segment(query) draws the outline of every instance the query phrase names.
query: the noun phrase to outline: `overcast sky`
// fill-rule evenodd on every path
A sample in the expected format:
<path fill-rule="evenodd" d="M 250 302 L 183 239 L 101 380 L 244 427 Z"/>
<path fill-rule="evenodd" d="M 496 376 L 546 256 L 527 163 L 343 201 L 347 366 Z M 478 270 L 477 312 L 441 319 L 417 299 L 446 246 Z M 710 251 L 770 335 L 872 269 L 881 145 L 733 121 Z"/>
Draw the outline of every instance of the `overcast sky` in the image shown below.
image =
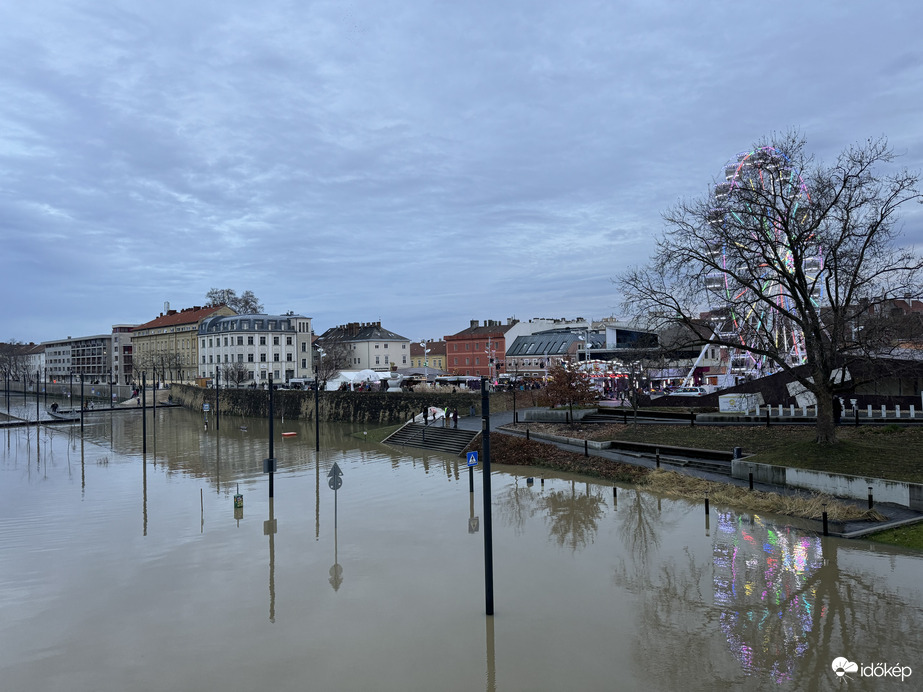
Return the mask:
<path fill-rule="evenodd" d="M 412 340 L 455 333 L 477 319 L 619 315 L 619 298 L 610 279 L 630 265 L 645 263 L 662 228 L 661 213 L 681 199 L 705 194 L 730 158 L 772 132 L 798 128 L 819 160 L 830 162 L 848 144 L 885 134 L 908 168 L 923 170 L 923 5 L 905 0 L 762 2 L 487 1 L 371 0 L 358 2 L 31 0 L 0 5 L 0 286 L 4 293 L 0 340 L 36 341 L 109 332 L 113 324 L 147 322 L 164 309 L 201 305 L 210 287 L 253 291 L 271 314 L 291 310 L 314 318 L 316 332 L 349 321 L 374 321 Z M 908 244 L 923 241 L 921 210 L 903 216 Z"/>

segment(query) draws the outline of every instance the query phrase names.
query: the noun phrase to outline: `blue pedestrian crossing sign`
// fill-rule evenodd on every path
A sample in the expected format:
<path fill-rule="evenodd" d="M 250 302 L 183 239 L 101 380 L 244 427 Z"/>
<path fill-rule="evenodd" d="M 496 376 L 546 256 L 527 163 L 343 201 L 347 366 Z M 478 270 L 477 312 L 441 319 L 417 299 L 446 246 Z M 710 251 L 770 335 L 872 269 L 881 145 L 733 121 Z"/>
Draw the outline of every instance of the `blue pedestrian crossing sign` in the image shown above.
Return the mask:
<path fill-rule="evenodd" d="M 478 465 L 478 451 L 472 451 L 467 453 L 466 458 L 467 456 L 467 464 L 470 468 Z"/>

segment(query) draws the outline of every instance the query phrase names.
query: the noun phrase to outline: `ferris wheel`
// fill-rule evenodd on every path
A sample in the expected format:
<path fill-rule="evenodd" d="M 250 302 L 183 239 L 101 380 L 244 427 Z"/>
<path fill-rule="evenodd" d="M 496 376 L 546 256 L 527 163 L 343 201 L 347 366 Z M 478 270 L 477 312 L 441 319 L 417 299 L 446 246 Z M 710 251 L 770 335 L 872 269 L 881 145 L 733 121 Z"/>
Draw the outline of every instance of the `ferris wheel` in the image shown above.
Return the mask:
<path fill-rule="evenodd" d="M 741 345 L 727 348 L 728 374 L 758 377 L 770 374 L 775 364 L 769 357 L 753 352 L 753 348 L 765 348 L 781 355 L 788 365 L 799 365 L 806 360 L 804 333 L 790 317 L 796 306 L 784 279 L 795 270 L 796 256 L 810 285 L 815 287 L 809 299 L 819 306 L 822 283 L 816 280 L 823 270 L 823 259 L 819 246 L 806 256 L 803 246 L 795 255 L 789 245 L 793 227 L 797 229 L 806 216 L 810 202 L 809 190 L 785 153 L 768 146 L 739 154 L 725 165 L 724 181 L 715 186 L 713 208 L 707 220 L 714 230 L 715 241 L 708 249 L 714 271 L 706 276 L 705 287 L 710 297 L 715 328 L 722 341 Z M 734 278 L 741 275 L 751 277 L 746 282 Z"/>

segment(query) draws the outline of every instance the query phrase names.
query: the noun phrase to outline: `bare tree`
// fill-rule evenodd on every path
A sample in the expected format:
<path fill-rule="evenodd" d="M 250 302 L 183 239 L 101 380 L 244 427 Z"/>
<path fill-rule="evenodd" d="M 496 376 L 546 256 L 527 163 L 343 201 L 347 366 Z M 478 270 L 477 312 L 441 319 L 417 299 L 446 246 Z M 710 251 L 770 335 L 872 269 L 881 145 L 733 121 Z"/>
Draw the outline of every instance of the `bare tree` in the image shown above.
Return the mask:
<path fill-rule="evenodd" d="M 249 370 L 244 362 L 234 361 L 222 366 L 221 371 L 226 381 L 232 384 L 236 387 L 240 387 L 242 383 L 249 379 Z"/>
<path fill-rule="evenodd" d="M 19 380 L 24 378 L 28 374 L 29 362 L 26 350 L 26 345 L 14 339 L 4 343 L 0 343 L 0 376 L 5 377 L 9 376 L 13 380 Z"/>
<path fill-rule="evenodd" d="M 854 385 L 846 382 L 850 364 L 889 354 L 897 345 L 890 330 L 878 328 L 858 329 L 857 320 L 896 298 L 919 290 L 923 262 L 911 251 L 893 246 L 899 236 L 898 213 L 904 204 L 920 199 L 917 175 L 903 170 L 887 176 L 877 170 L 895 158 L 885 139 L 872 140 L 846 148 L 832 165 L 818 165 L 806 153 L 804 140 L 794 132 L 758 145 L 726 168 L 726 179 L 704 198 L 681 202 L 664 214 L 667 227 L 648 266 L 629 269 L 616 280 L 626 308 L 658 329 L 679 321 L 693 334 L 707 305 L 716 328 L 708 341 L 748 360 L 758 376 L 774 368 L 786 371 L 818 399 L 817 442 L 835 442 L 833 397 Z"/>
<path fill-rule="evenodd" d="M 343 338 L 339 336 L 331 336 L 317 342 L 318 347 L 322 350 L 322 355 L 316 354 L 314 359 L 319 381 L 326 382 L 337 377 L 340 371 L 347 368 L 349 361 L 349 350 Z"/>
<path fill-rule="evenodd" d="M 226 305 L 239 314 L 261 314 L 264 309 L 253 292 L 249 290 L 244 291 L 239 297 L 234 289 L 227 288 L 225 289 L 211 288 L 206 295 L 206 300 L 212 305 Z"/>

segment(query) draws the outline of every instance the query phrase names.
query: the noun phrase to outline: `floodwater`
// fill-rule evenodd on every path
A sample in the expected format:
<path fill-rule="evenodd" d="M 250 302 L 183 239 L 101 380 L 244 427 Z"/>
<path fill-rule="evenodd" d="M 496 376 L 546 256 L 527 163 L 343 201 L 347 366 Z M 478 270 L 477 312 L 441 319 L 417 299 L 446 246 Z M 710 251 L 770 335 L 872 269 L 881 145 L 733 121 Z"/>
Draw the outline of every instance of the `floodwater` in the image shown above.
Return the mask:
<path fill-rule="evenodd" d="M 261 464 L 269 455 L 267 422 L 225 416 L 206 431 L 201 413 L 171 409 L 149 413 L 147 454 L 142 453 L 141 412 L 87 415 L 83 440 L 78 425 L 0 430 L 0 689 L 18 691 L 197 690 L 376 690 L 763 690 L 918 689 L 923 672 L 918 630 L 923 618 L 923 556 L 898 549 L 817 536 L 767 516 L 756 516 L 692 502 L 668 499 L 579 477 L 495 466 L 492 483 L 494 617 L 485 616 L 484 515 L 481 472 L 475 471 L 473 496 L 464 459 L 364 442 L 361 426 L 324 425 L 316 455 L 313 422 L 275 421 L 273 499 Z M 910 667 L 910 679 L 863 677 L 863 664 Z M 840 679 L 831 666 L 841 656 L 860 668 Z M 335 492 L 327 485 L 334 462 L 342 471 L 342 487 Z M 233 507 L 238 488 L 244 508 Z"/>

